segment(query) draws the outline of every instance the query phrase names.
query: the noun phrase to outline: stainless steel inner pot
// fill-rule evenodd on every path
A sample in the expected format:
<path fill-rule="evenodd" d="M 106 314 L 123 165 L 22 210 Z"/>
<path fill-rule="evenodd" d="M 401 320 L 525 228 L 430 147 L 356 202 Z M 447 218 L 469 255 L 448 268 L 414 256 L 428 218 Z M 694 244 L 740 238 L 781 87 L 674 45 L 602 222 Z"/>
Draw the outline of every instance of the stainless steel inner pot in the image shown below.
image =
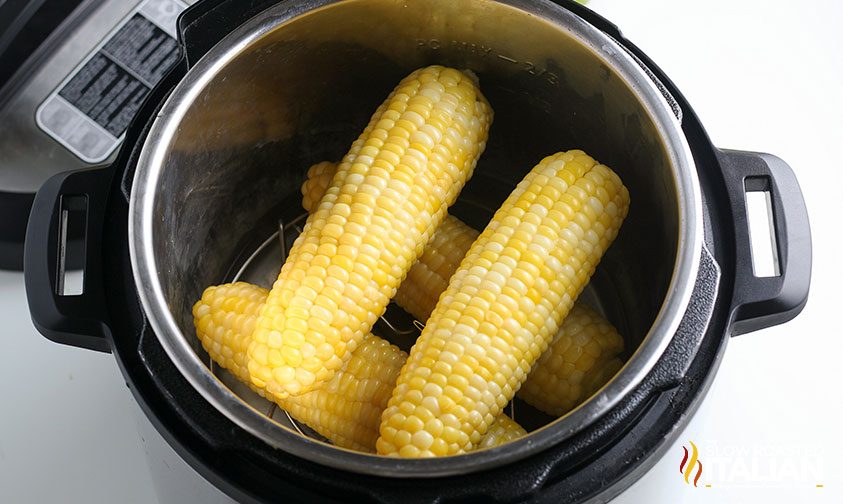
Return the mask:
<path fill-rule="evenodd" d="M 230 34 L 193 67 L 167 100 L 146 140 L 135 175 L 130 208 L 130 250 L 136 283 L 146 313 L 165 350 L 190 383 L 232 421 L 272 446 L 322 464 L 356 472 L 407 477 L 426 477 L 463 473 L 512 462 L 559 443 L 591 423 L 637 385 L 663 353 L 685 310 L 696 276 L 701 244 L 701 200 L 693 162 L 674 111 L 644 69 L 615 41 L 570 12 L 548 1 L 434 0 L 287 1 L 255 17 Z M 190 308 L 205 287 L 238 278 L 267 285 L 281 264 L 280 221 L 289 246 L 302 213 L 299 190 L 306 170 L 314 162 L 339 159 L 393 86 L 412 69 L 435 63 L 474 70 L 496 114 L 487 149 L 452 213 L 480 229 L 518 181 L 546 154 L 579 147 L 617 171 L 631 192 L 631 214 L 584 295 L 617 326 L 627 341 L 629 361 L 613 380 L 574 411 L 556 421 L 527 413 L 523 421 L 536 429 L 525 438 L 497 448 L 440 459 L 401 460 L 343 450 L 314 437 L 213 367 L 195 337 Z M 391 320 L 400 332 L 411 326 Z"/>

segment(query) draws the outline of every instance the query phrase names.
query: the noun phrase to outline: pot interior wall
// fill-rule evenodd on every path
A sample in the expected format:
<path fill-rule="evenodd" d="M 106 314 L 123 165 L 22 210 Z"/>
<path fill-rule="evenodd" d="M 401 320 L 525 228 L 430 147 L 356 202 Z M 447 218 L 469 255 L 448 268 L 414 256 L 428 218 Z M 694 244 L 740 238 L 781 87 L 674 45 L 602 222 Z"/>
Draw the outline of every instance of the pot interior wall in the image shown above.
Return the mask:
<path fill-rule="evenodd" d="M 154 251 L 166 300 L 185 337 L 201 352 L 192 324 L 191 307 L 206 286 L 227 281 L 245 256 L 272 232 L 279 217 L 289 218 L 301 213 L 299 190 L 307 168 L 316 161 L 340 159 L 379 103 L 402 77 L 420 65 L 439 64 L 471 69 L 479 76 L 481 87 L 496 113 L 486 152 L 452 212 L 480 230 L 512 188 L 544 155 L 578 147 L 617 171 L 631 192 L 631 211 L 619 237 L 602 262 L 592 283 L 594 302 L 623 333 L 631 353 L 650 328 L 664 300 L 675 260 L 678 231 L 677 195 L 669 161 L 655 125 L 626 83 L 596 55 L 606 49 L 588 47 L 566 30 L 514 6 L 484 1 L 416 1 L 358 0 L 323 6 L 286 22 L 243 49 L 211 79 L 194 101 L 174 135 L 155 198 Z M 491 211 L 478 210 L 477 201 Z"/>

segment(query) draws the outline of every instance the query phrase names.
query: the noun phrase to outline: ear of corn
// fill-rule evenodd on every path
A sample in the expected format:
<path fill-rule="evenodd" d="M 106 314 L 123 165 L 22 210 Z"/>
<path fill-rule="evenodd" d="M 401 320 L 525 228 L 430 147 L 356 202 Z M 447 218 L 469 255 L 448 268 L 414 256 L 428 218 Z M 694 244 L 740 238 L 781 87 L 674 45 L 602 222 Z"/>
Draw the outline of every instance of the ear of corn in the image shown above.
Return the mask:
<path fill-rule="evenodd" d="M 297 420 L 324 436 L 338 446 L 365 452 L 374 452 L 381 416 L 390 397 L 400 370 L 408 355 L 385 340 L 370 334 L 364 340 L 341 370 L 322 388 L 299 396 L 278 400 L 278 404 Z M 212 359 L 246 384 L 250 384 L 248 370 L 245 364 L 246 350 L 257 315 L 268 295 L 268 290 L 243 282 L 208 287 L 193 308 L 194 320 L 198 338 Z M 496 446 L 527 433 L 519 425 L 503 414 L 484 441 L 484 446 Z M 265 391 L 251 385 L 254 391 L 263 396 Z"/>
<path fill-rule="evenodd" d="M 477 160 L 484 149 L 492 112 L 473 80 L 457 70 L 434 66 L 417 70 L 405 78 L 377 110 L 364 131 L 345 156 L 315 212 L 310 215 L 303 232 L 295 242 L 260 313 L 248 352 L 248 367 L 252 383 L 280 399 L 302 394 L 321 386 L 338 371 L 367 334 L 422 251 L 473 170 Z"/>
<path fill-rule="evenodd" d="M 623 365 L 618 357 L 624 350 L 624 340 L 612 325 L 587 306 L 576 303 L 548 348 L 534 367 L 517 395 L 535 408 L 554 416 L 560 416 L 571 410 L 607 382 Z M 479 233 L 455 217 L 448 216 L 436 231 L 422 254 L 400 286 L 393 301 L 421 321 L 427 320 L 441 294 Z M 306 201 L 319 201 L 335 172 L 336 163 L 321 162 L 308 169 L 308 178 L 302 188 L 304 207 L 308 208 Z"/>
<path fill-rule="evenodd" d="M 377 448 L 379 454 L 406 457 L 427 457 L 462 453 L 477 446 L 495 418 L 518 390 L 556 332 L 617 232 L 628 210 L 629 194 L 615 173 L 578 150 L 545 157 L 516 188 L 472 246 L 436 306 L 402 370 L 382 420 Z"/>

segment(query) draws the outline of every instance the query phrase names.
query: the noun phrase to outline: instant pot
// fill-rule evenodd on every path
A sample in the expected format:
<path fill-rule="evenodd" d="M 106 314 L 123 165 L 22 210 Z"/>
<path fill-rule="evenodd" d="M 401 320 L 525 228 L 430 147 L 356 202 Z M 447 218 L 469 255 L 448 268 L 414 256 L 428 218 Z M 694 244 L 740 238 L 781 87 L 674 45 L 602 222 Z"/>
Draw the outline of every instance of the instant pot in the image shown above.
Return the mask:
<path fill-rule="evenodd" d="M 440 502 L 537 500 L 547 502 L 608 501 L 653 466 L 687 424 L 712 382 L 730 337 L 788 321 L 801 311 L 807 299 L 811 270 L 811 242 L 806 207 L 791 168 L 772 155 L 714 148 L 688 103 L 665 75 L 612 24 L 575 2 L 536 0 L 352 0 L 262 1 L 204 0 L 185 10 L 177 24 L 180 59 L 150 92 L 132 121 L 116 159 L 104 167 L 57 174 L 40 189 L 32 207 L 25 247 L 25 283 L 33 320 L 39 331 L 53 341 L 113 353 L 141 409 L 177 454 L 211 484 L 238 501 Z M 386 458 L 335 448 L 238 384 L 210 361 L 195 337 L 190 308 L 206 286 L 238 279 L 268 285 L 304 219 L 299 190 L 309 165 L 341 157 L 394 83 L 414 68 L 435 63 L 474 70 L 496 114 L 487 149 L 451 213 L 480 229 L 522 176 L 545 154 L 578 147 L 615 169 L 628 187 L 633 201 L 627 221 L 582 296 L 618 328 L 627 344 L 626 365 L 601 389 L 567 415 L 551 420 L 517 401 L 513 407 L 530 434 L 509 444 L 458 456 L 418 460 Z M 775 276 L 755 276 L 745 195 L 754 191 L 767 194 L 777 267 Z M 69 228 L 82 228 L 83 293 L 65 296 Z M 380 330 L 397 337 L 411 330 L 391 306 Z"/>

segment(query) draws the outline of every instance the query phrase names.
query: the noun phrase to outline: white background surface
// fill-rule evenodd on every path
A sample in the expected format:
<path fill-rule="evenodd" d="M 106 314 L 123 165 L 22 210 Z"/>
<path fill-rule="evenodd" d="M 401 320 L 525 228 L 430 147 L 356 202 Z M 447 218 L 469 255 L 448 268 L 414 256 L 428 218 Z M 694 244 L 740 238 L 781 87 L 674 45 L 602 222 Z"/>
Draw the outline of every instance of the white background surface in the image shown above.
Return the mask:
<path fill-rule="evenodd" d="M 592 0 L 591 7 L 613 21 L 666 71 L 693 105 L 717 146 L 771 152 L 788 161 L 796 173 L 808 203 L 814 239 L 814 275 L 810 300 L 803 314 L 790 324 L 732 339 L 710 394 L 680 440 L 652 470 L 618 499 L 617 503 L 660 502 L 843 502 L 843 464 L 841 372 L 841 284 L 843 280 L 840 215 L 843 198 L 843 55 L 843 3 L 832 0 L 806 2 L 747 0 L 672 1 L 668 0 Z M 0 502 L 155 503 L 155 499 L 135 426 L 132 400 L 112 357 L 49 343 L 35 332 L 29 318 L 20 273 L 0 273 Z M 699 489 L 685 484 L 678 471 L 683 447 L 691 439 L 697 444 L 704 467 Z"/>

